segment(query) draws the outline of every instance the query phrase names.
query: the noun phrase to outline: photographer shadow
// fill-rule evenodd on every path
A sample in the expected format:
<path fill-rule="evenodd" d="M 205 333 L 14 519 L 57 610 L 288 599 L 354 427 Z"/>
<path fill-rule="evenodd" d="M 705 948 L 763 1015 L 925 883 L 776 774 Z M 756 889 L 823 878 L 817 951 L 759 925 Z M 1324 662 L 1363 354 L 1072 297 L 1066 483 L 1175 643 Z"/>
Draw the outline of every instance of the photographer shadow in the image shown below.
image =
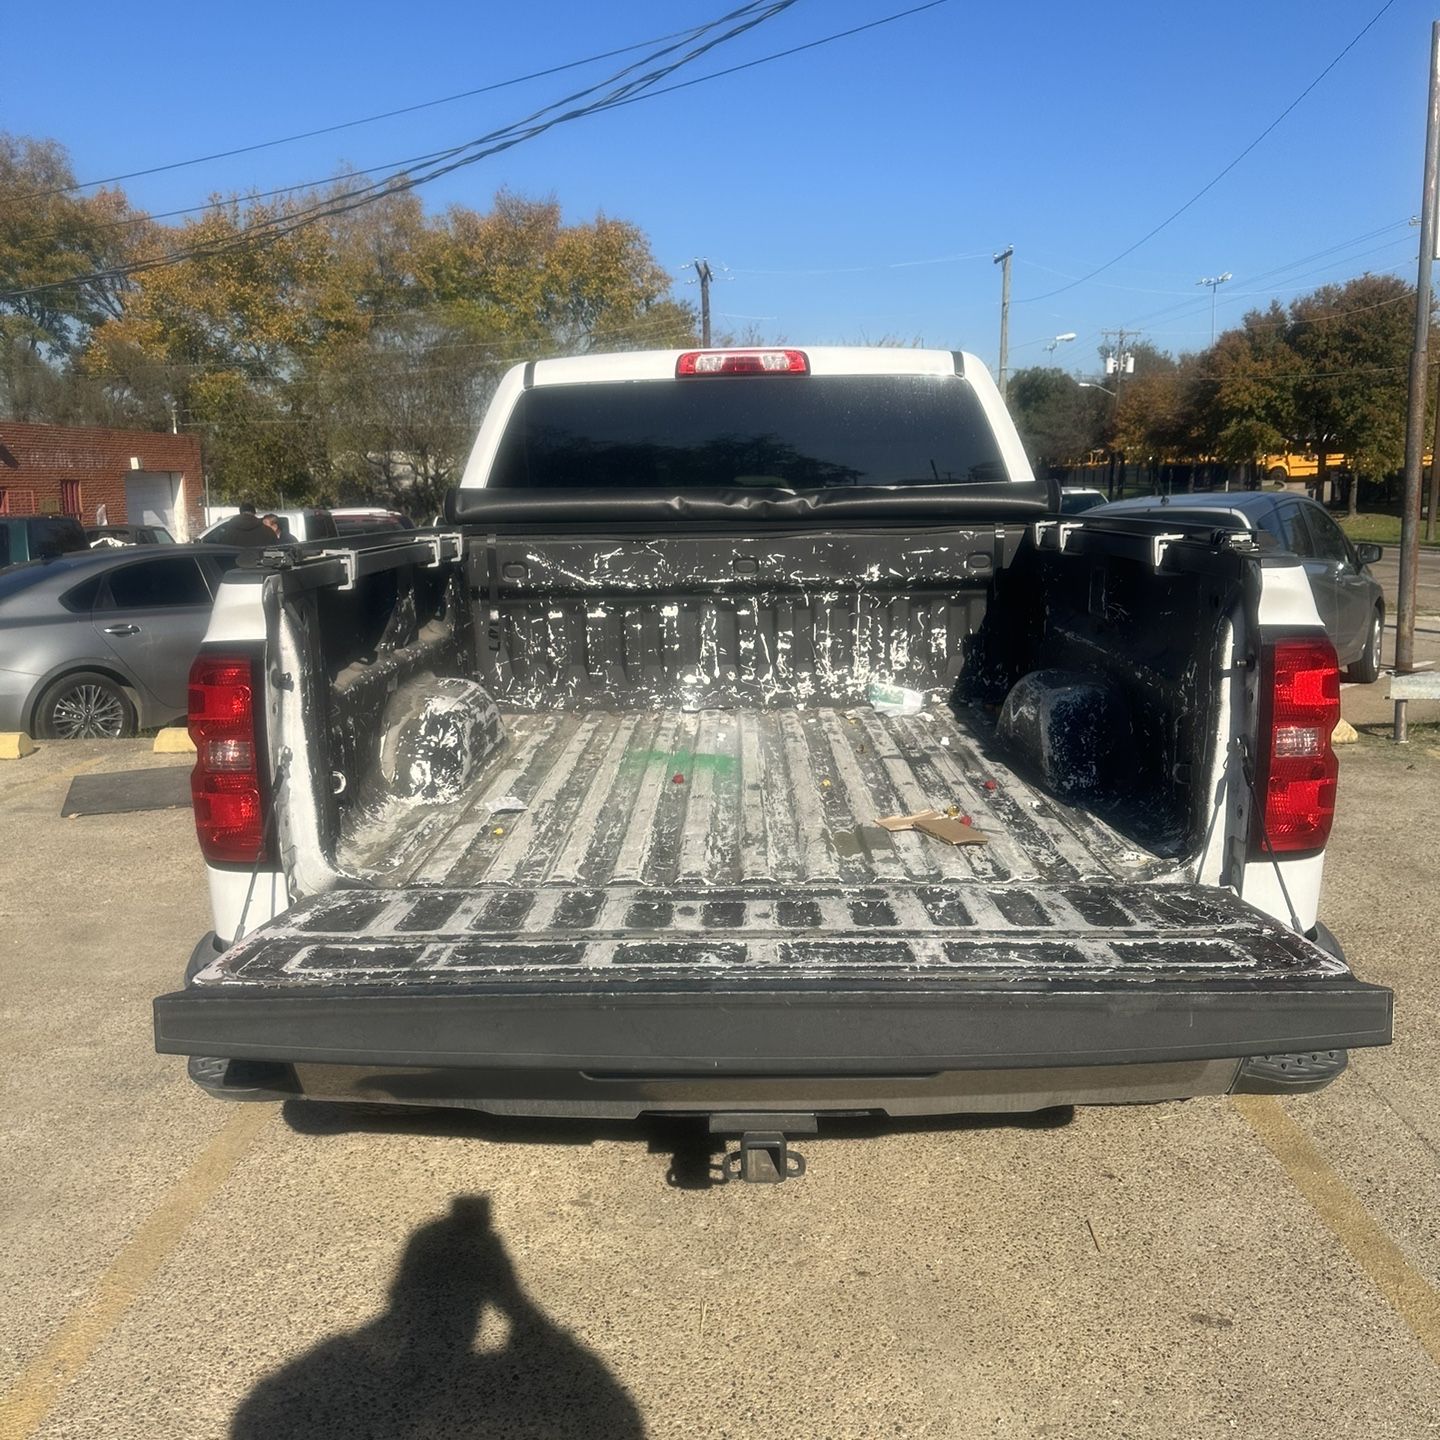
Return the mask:
<path fill-rule="evenodd" d="M 627 1392 L 596 1356 L 544 1315 L 522 1291 L 502 1242 L 492 1228 L 488 1199 L 464 1195 L 454 1200 L 449 1214 L 418 1229 L 405 1248 L 385 1314 L 358 1329 L 335 1336 L 262 1380 L 243 1401 L 232 1424 L 231 1440 L 404 1440 L 443 1436 L 466 1440 L 507 1437 L 607 1436 L 619 1440 L 644 1440 L 639 1410 Z"/>

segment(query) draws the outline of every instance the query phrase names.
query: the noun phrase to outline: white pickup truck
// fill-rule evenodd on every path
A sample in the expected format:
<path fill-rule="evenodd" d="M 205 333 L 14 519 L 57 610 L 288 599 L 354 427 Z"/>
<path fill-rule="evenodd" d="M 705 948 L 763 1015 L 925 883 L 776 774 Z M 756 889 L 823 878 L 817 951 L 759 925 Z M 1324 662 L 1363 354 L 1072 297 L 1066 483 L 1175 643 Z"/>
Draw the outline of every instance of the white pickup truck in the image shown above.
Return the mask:
<path fill-rule="evenodd" d="M 189 686 L 196 817 L 215 913 L 178 990 L 155 1001 L 155 1039 L 216 1097 L 350 1099 L 533 1115 L 619 1117 L 686 1112 L 744 1139 L 735 1165 L 748 1178 L 777 1179 L 797 1168 L 784 1140 L 833 1113 L 916 1115 L 1318 1088 L 1344 1069 L 1347 1049 L 1390 1041 L 1391 993 L 1355 979 L 1317 914 L 1335 795 L 1339 673 L 1299 562 L 1258 552 L 1247 531 L 1145 518 L 1061 516 L 1054 489 L 1035 480 L 988 372 L 966 353 L 859 347 L 642 353 L 533 361 L 502 380 L 441 528 L 265 552 L 227 576 Z"/>

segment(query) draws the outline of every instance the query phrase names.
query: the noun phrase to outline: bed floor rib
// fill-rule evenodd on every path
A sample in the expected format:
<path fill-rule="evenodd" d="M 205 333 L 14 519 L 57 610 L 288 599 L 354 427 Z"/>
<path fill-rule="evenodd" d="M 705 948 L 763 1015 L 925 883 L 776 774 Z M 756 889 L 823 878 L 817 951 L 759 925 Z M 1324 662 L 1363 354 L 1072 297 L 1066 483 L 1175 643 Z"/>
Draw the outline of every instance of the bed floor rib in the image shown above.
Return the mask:
<path fill-rule="evenodd" d="M 914 716 L 888 716 L 869 709 L 664 710 L 506 715 L 507 740 L 459 801 L 446 805 L 389 804 L 341 854 L 346 867 L 385 886 L 489 887 L 701 887 L 1054 883 L 1143 880 L 1172 867 L 1086 812 L 1059 803 L 1005 765 L 960 712 L 933 706 Z M 954 848 L 918 832 L 892 833 L 875 824 L 878 817 L 928 807 L 969 815 L 988 843 Z M 503 797 L 517 797 L 527 808 L 507 814 L 493 809 Z"/>

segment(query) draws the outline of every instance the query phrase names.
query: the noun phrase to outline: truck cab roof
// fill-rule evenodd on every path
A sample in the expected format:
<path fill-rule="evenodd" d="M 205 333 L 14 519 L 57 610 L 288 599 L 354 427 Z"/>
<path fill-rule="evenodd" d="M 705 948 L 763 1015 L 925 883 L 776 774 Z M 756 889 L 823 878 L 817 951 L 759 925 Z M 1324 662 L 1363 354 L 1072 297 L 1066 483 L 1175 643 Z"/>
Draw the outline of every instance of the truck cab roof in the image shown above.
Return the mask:
<path fill-rule="evenodd" d="M 772 346 L 641 351 L 536 360 L 515 366 L 502 378 L 465 468 L 460 491 L 577 488 L 595 493 L 634 488 L 654 493 L 767 488 L 793 492 L 853 487 L 909 488 L 1035 482 L 1027 460 L 988 369 L 972 355 L 959 351 L 888 347 Z"/>

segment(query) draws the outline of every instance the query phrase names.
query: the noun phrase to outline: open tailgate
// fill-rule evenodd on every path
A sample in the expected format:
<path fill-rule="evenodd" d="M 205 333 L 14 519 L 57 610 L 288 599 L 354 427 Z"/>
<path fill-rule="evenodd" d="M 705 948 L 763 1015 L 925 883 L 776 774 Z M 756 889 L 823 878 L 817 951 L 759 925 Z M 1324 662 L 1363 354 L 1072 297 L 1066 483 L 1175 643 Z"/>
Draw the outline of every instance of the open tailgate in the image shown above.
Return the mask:
<path fill-rule="evenodd" d="M 575 1068 L 613 1074 L 864 1074 L 1239 1057 L 1381 1045 L 1391 1040 L 1391 992 L 1355 979 L 1343 962 L 1223 890 L 1187 885 L 945 885 L 736 888 L 514 887 L 340 891 L 306 900 L 213 959 L 186 988 L 155 1001 L 156 1045 L 162 1053 L 353 1065 Z"/>

